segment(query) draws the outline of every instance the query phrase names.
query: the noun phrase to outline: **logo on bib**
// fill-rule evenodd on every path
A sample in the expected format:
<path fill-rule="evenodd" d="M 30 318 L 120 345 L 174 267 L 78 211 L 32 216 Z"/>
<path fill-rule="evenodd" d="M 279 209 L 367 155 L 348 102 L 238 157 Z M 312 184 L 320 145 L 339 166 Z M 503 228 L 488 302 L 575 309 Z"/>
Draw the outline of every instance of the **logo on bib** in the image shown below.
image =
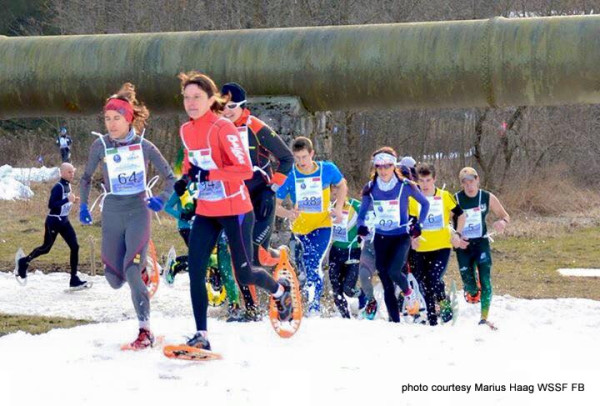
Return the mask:
<path fill-rule="evenodd" d="M 235 135 L 228 135 L 227 138 L 228 140 L 231 144 L 231 150 L 234 155 L 237 159 L 240 164 L 245 164 L 246 162 L 245 158 L 246 156 L 245 152 L 243 148 L 240 143 L 239 137 Z"/>
<path fill-rule="evenodd" d="M 113 158 L 114 162 L 118 163 L 121 162 L 121 156 L 118 154 L 114 155 Z"/>

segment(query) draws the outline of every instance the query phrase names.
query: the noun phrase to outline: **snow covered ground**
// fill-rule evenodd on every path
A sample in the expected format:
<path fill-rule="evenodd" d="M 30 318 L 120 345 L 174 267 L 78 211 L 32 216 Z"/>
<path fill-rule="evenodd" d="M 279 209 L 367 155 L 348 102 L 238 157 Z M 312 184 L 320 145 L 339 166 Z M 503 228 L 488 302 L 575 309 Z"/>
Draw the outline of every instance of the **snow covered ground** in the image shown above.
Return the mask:
<path fill-rule="evenodd" d="M 561 268 L 557 270 L 561 275 L 566 276 L 592 277 L 600 277 L 600 269 L 586 268 Z"/>
<path fill-rule="evenodd" d="M 0 200 L 30 199 L 34 194 L 29 186 L 30 182 L 45 182 L 57 180 L 59 177 L 59 172 L 58 168 L 48 168 L 44 167 L 40 168 L 14 168 L 9 165 L 4 165 L 0 167 Z"/>
<path fill-rule="evenodd" d="M 21 332 L 0 337 L 0 405 L 128 405 L 132 404 L 165 405 L 207 404 L 216 405 L 461 405 L 470 404 L 503 405 L 508 404 L 553 405 L 575 402 L 579 405 L 596 405 L 600 394 L 598 374 L 600 370 L 600 302 L 581 299 L 523 300 L 507 296 L 495 297 L 491 317 L 500 329 L 495 332 L 478 324 L 478 307 L 461 302 L 458 324 L 438 327 L 406 324 L 394 325 L 383 320 L 305 319 L 298 334 L 290 340 L 279 339 L 268 323 L 230 324 L 214 319 L 209 320 L 210 337 L 214 350 L 224 354 L 224 360 L 204 363 L 169 360 L 157 349 L 134 353 L 119 351 L 120 344 L 132 340 L 137 331 L 128 289 L 112 291 L 101 277 L 91 278 L 95 284 L 91 290 L 64 294 L 68 281 L 68 274 L 31 274 L 26 288 L 18 286 L 12 274 L 0 272 L 0 312 L 74 317 L 92 319 L 99 323 L 68 329 L 56 329 L 46 334 L 34 336 Z M 162 286 L 153 300 L 153 330 L 170 342 L 178 342 L 193 332 L 187 277 L 181 276 L 172 290 Z M 568 383 L 565 392 L 545 392 L 538 390 L 538 383 Z M 510 390 L 510 384 L 531 385 L 533 393 Z M 476 391 L 475 384 L 496 385 L 496 391 Z M 427 385 L 427 391 L 405 391 L 409 385 Z M 452 384 L 469 386 L 469 392 L 452 390 Z M 571 384 L 583 383 L 584 391 L 572 390 Z"/>

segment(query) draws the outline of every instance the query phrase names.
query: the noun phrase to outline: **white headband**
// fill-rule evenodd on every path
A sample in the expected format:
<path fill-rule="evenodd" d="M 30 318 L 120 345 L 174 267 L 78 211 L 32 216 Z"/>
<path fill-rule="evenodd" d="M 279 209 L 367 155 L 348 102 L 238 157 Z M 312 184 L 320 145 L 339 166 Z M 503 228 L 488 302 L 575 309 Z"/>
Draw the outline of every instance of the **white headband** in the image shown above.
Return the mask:
<path fill-rule="evenodd" d="M 391 164 L 396 165 L 397 161 L 396 157 L 390 154 L 385 152 L 382 152 L 375 155 L 372 160 L 373 165 L 380 165 Z"/>

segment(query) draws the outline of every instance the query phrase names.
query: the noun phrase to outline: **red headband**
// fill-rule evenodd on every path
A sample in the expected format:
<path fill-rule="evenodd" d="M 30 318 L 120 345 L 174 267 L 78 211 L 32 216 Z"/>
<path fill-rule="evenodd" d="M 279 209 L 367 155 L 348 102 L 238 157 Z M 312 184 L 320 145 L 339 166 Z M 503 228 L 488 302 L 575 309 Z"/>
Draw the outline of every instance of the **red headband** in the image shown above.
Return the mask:
<path fill-rule="evenodd" d="M 133 106 L 129 102 L 116 98 L 111 98 L 104 107 L 104 111 L 112 110 L 117 112 L 125 117 L 125 118 L 129 123 L 133 123 L 134 113 Z"/>

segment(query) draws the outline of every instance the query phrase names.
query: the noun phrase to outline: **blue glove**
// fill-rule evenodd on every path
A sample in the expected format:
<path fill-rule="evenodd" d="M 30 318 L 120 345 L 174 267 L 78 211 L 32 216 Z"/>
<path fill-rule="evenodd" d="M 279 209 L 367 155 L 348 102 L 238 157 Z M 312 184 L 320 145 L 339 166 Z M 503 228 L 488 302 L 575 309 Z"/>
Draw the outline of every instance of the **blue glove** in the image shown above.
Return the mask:
<path fill-rule="evenodd" d="M 80 222 L 85 225 L 90 225 L 92 222 L 92 217 L 88 209 L 88 205 L 86 204 L 81 204 L 80 207 L 80 214 L 79 219 L 80 217 Z"/>
<path fill-rule="evenodd" d="M 147 207 L 156 212 L 158 212 L 162 210 L 164 206 L 163 200 L 158 197 L 152 197 L 148 199 L 147 200 Z"/>

